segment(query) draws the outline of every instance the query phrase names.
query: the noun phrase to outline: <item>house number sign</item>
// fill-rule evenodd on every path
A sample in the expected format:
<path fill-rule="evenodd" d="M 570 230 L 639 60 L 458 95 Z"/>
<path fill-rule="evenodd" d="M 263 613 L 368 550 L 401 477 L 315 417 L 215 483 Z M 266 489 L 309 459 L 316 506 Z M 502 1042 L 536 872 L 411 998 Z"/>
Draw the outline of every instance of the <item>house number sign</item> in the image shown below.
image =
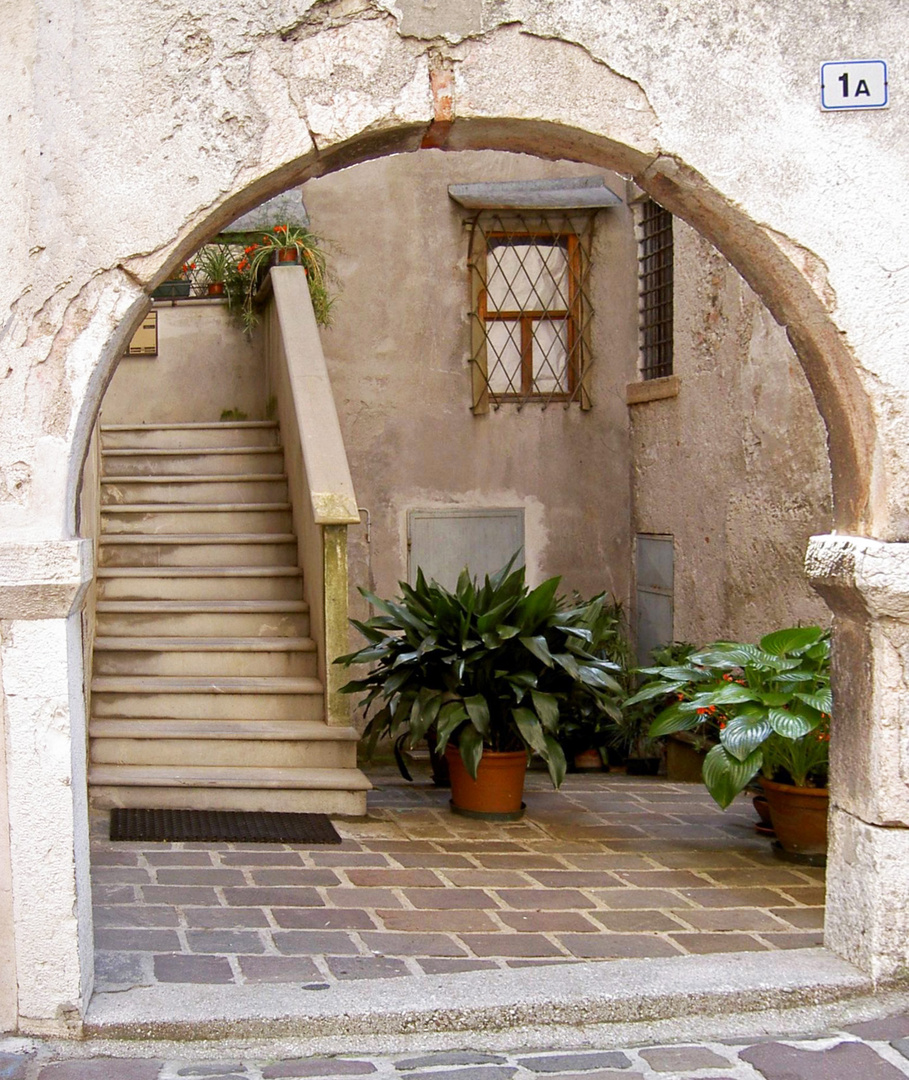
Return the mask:
<path fill-rule="evenodd" d="M 889 101 L 887 63 L 881 60 L 824 61 L 821 65 L 821 109 L 827 111 L 887 108 Z"/>

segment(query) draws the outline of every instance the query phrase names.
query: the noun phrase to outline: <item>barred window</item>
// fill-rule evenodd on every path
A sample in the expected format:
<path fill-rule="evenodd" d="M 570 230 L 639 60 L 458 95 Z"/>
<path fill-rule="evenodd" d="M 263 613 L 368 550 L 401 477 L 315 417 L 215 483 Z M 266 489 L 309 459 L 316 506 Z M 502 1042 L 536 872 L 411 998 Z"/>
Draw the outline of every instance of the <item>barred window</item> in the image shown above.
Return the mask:
<path fill-rule="evenodd" d="M 672 375 L 673 369 L 673 216 L 649 198 L 642 206 L 639 239 L 639 290 L 641 370 L 643 379 L 647 380 Z"/>
<path fill-rule="evenodd" d="M 510 401 L 520 407 L 531 400 L 543 404 L 578 401 L 588 408 L 584 378 L 589 365 L 588 330 L 591 312 L 587 292 L 591 215 L 546 217 L 485 212 L 473 220 L 471 242 L 473 409 L 481 413 Z"/>

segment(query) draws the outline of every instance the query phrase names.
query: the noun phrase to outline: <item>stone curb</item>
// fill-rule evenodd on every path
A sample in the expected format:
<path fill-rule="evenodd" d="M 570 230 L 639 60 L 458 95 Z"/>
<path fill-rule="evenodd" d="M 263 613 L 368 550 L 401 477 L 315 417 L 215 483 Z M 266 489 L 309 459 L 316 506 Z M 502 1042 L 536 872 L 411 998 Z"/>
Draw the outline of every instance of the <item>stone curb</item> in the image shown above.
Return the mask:
<path fill-rule="evenodd" d="M 499 1032 L 551 1025 L 612 1025 L 783 1010 L 857 999 L 875 992 L 872 981 L 843 960 L 821 948 L 762 955 L 743 953 L 577 964 L 370 981 L 365 984 L 341 984 L 307 992 L 296 986 L 161 986 L 137 988 L 124 993 L 95 995 L 86 1017 L 83 1034 L 89 1038 L 148 1038 L 183 1041 L 231 1038 L 402 1036 L 419 1032 Z"/>

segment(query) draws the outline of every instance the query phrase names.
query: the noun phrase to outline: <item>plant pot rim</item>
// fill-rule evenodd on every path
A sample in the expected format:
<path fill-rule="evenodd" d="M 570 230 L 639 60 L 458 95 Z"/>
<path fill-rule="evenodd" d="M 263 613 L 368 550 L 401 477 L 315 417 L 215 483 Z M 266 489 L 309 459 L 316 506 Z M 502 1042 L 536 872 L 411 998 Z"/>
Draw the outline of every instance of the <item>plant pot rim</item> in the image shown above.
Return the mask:
<path fill-rule="evenodd" d="M 484 745 L 483 754 L 484 759 L 488 755 L 493 757 L 502 759 L 506 758 L 527 757 L 527 751 L 523 749 L 512 751 L 496 751 L 489 748 Z M 460 757 L 460 749 L 454 744 L 450 742 L 446 745 L 445 755 L 451 754 Z"/>
<path fill-rule="evenodd" d="M 829 788 L 805 787 L 773 781 L 762 777 L 761 782 L 762 785 L 770 788 L 771 790 L 797 792 L 808 796 L 829 797 Z"/>

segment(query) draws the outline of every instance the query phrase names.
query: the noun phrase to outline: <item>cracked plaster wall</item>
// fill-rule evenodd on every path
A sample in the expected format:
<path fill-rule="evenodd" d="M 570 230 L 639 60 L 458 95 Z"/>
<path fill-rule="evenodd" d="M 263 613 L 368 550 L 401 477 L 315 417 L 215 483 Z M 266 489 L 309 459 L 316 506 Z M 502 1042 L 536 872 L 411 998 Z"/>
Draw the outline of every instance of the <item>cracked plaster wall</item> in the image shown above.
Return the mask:
<path fill-rule="evenodd" d="M 393 4 L 352 0 L 322 3 L 289 0 L 265 9 L 247 0 L 225 12 L 215 5 L 142 5 L 126 0 L 79 4 L 49 0 L 18 11 L 4 46 L 11 58 L 3 80 L 13 145 L 23 150 L 4 159 L 1 177 L 10 196 L 0 215 L 22 253 L 0 287 L 8 374 L 0 393 L 18 406 L 0 447 L 0 524 L 58 535 L 69 527 L 75 473 L 67 456 L 74 435 L 84 442 L 122 320 L 137 316 L 141 288 L 160 279 L 202 236 L 308 168 L 316 172 L 365 153 L 416 146 L 433 117 L 429 67 L 450 70 L 454 121 L 445 145 L 510 141 L 552 156 L 597 156 L 658 186 L 675 159 L 698 172 L 666 179 L 664 196 L 729 252 L 751 283 L 765 288 L 773 268 L 794 260 L 793 284 L 831 310 L 860 359 L 857 382 L 875 396 L 871 415 L 856 419 L 859 458 L 868 450 L 875 463 L 874 511 L 879 535 L 902 535 L 906 527 L 906 420 L 900 404 L 900 337 L 906 334 L 905 218 L 888 193 L 905 181 L 901 111 L 843 117 L 821 114 L 817 107 L 817 64 L 831 40 L 852 56 L 887 54 L 897 64 L 905 16 L 882 0 L 808 14 L 797 4 L 615 2 L 517 3 Z M 763 229 L 746 238 L 709 184 Z M 766 298 L 775 314 L 787 319 L 800 298 L 787 294 Z M 887 435 L 873 448 L 872 419 Z M 525 121 L 520 133 L 504 116 Z"/>
<path fill-rule="evenodd" d="M 830 611 L 806 580 L 802 563 L 810 535 L 829 531 L 832 521 L 830 478 L 824 430 L 808 385 L 781 328 L 743 281 L 711 245 L 678 220 L 674 224 L 674 373 L 678 380 L 678 396 L 631 407 L 634 484 L 633 532 L 671 535 L 675 543 L 674 630 L 676 639 L 698 643 L 722 638 L 751 641 L 780 626 L 830 623 Z"/>

